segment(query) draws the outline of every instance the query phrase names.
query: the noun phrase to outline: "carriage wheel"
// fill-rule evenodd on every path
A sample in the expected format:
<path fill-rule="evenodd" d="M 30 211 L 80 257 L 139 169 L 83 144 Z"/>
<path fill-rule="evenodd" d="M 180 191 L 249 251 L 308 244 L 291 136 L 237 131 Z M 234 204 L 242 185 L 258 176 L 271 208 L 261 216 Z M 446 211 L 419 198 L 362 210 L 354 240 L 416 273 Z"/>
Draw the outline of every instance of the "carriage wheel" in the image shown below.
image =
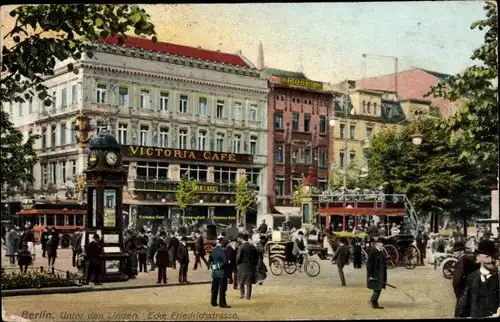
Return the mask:
<path fill-rule="evenodd" d="M 362 264 L 366 264 L 366 263 L 368 256 L 365 250 L 363 248 L 362 253 Z"/>
<path fill-rule="evenodd" d="M 296 271 L 297 270 L 297 266 L 295 262 L 285 262 L 283 266 L 286 273 L 290 275 L 294 274 Z"/>
<path fill-rule="evenodd" d="M 399 258 L 399 254 L 397 249 L 394 245 L 386 244 L 388 245 L 384 245 L 383 250 L 386 255 L 387 261 L 387 266 L 389 269 L 393 269 L 398 266 L 397 265 Z"/>
<path fill-rule="evenodd" d="M 283 272 L 283 261 L 282 261 L 278 259 L 273 259 L 271 263 L 270 262 L 270 267 L 271 273 L 275 276 L 280 276 Z"/>
<path fill-rule="evenodd" d="M 404 264 L 406 269 L 412 269 L 416 268 L 419 263 L 420 256 L 419 253 L 418 249 L 414 245 L 410 245 L 405 251 L 405 255 L 404 257 L 405 259 Z"/>
<path fill-rule="evenodd" d="M 309 260 L 307 261 L 306 261 L 304 269 L 305 273 L 310 277 L 315 277 L 319 275 L 320 271 L 320 265 L 317 261 L 313 260 Z"/>
<path fill-rule="evenodd" d="M 453 258 L 450 258 L 446 259 L 442 262 L 441 267 L 442 276 L 446 279 L 450 280 L 453 278 L 455 266 L 457 262 L 457 259 Z"/>
<path fill-rule="evenodd" d="M 208 254 L 212 251 L 213 247 L 211 244 L 206 244 L 204 247 L 206 253 Z"/>

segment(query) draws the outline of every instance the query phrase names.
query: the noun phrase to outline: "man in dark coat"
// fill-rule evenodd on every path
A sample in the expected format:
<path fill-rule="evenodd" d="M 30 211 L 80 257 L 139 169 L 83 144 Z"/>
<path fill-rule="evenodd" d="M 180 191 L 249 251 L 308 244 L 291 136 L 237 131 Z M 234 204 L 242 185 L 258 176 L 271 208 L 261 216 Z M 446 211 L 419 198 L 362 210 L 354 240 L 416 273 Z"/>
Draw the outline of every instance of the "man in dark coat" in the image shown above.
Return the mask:
<path fill-rule="evenodd" d="M 362 240 L 360 236 L 359 230 L 356 230 L 355 235 L 356 236 L 352 239 L 353 255 L 353 267 L 356 269 L 360 269 L 362 265 Z"/>
<path fill-rule="evenodd" d="M 187 284 L 190 282 L 187 280 L 188 266 L 190 261 L 189 258 L 189 251 L 186 243 L 187 241 L 187 237 L 183 236 L 177 250 L 177 259 L 179 262 L 179 283 L 182 284 Z"/>
<path fill-rule="evenodd" d="M 209 264 L 211 268 L 212 272 L 211 299 L 211 304 L 213 307 L 218 306 L 222 308 L 231 308 L 227 304 L 226 299 L 226 295 L 228 283 L 228 277 L 230 272 L 229 265 L 230 260 L 228 259 L 226 251 L 222 245 L 223 239 L 219 239 L 216 245 L 213 249 L 209 255 Z M 217 298 L 219 298 L 219 303 L 217 303 Z"/>
<path fill-rule="evenodd" d="M 57 232 L 55 227 L 52 227 L 50 235 L 54 236 L 53 237 L 54 243 L 57 247 L 59 246 L 60 238 L 59 233 Z"/>
<path fill-rule="evenodd" d="M 83 235 L 80 229 L 78 228 L 77 227 L 72 237 L 72 266 L 76 268 L 76 259 L 79 254 L 82 253 L 82 239 Z"/>
<path fill-rule="evenodd" d="M 455 313 L 455 317 L 460 318 L 475 318 L 500 317 L 500 286 L 498 269 L 495 262 L 498 258 L 498 250 L 493 242 L 488 240 L 482 240 L 479 244 L 475 252 L 476 260 L 480 265 L 479 269 L 469 275 L 466 282 L 465 288 L 458 301 Z"/>
<path fill-rule="evenodd" d="M 165 285 L 167 282 L 167 270 L 169 259 L 168 249 L 166 248 L 166 244 L 164 241 L 160 241 L 159 248 L 156 254 L 156 264 L 158 268 L 158 273 L 157 284 L 161 284 L 162 280 Z"/>
<path fill-rule="evenodd" d="M 192 269 L 196 270 L 199 264 L 201 267 L 201 261 L 203 261 L 207 267 L 207 269 L 210 269 L 209 264 L 205 258 L 205 253 L 206 255 L 204 241 L 202 236 L 198 231 L 197 235 L 197 239 L 195 241 L 194 247 L 195 259 L 194 268 Z"/>
<path fill-rule="evenodd" d="M 420 229 L 417 233 L 416 240 L 417 249 L 419 250 L 420 256 L 420 265 L 424 265 L 424 262 L 426 250 L 426 245 L 424 242 L 424 237 L 421 230 Z"/>
<path fill-rule="evenodd" d="M 100 238 L 98 234 L 94 234 L 93 239 L 88 245 L 86 251 L 87 258 L 89 263 L 87 272 L 86 279 L 88 285 L 93 275 L 94 278 L 94 285 L 100 285 L 100 279 L 99 279 L 101 271 L 101 258 L 100 256 L 102 252 L 102 246 L 100 242 Z"/>
<path fill-rule="evenodd" d="M 259 227 L 258 230 L 259 234 L 267 234 L 268 228 L 268 227 L 265 220 L 262 220 L 262 222 Z"/>
<path fill-rule="evenodd" d="M 238 289 L 237 272 L 237 267 L 236 260 L 237 256 L 238 248 L 241 243 L 238 237 L 238 242 L 235 237 L 232 237 L 230 242 L 226 247 L 227 255 L 229 263 L 228 266 L 229 274 L 228 272 L 229 284 L 233 284 L 233 289 Z"/>
<path fill-rule="evenodd" d="M 382 249 L 383 245 L 381 237 L 372 237 L 373 248 L 369 252 L 366 265 L 367 269 L 367 288 L 373 290 L 370 302 L 371 302 L 372 308 L 377 309 L 383 309 L 378 302 L 382 289 L 385 289 L 387 281 L 387 273 L 386 256 Z"/>
<path fill-rule="evenodd" d="M 49 232 L 48 227 L 45 227 L 42 233 L 41 234 L 41 240 L 40 240 L 42 248 L 42 257 L 45 257 L 46 255 L 47 246 L 46 245 L 49 238 Z"/>
<path fill-rule="evenodd" d="M 373 220 L 370 221 L 370 226 L 366 229 L 367 239 L 370 240 L 374 237 L 379 236 L 379 230 L 377 226 Z"/>
<path fill-rule="evenodd" d="M 168 245 L 168 248 L 170 256 L 169 259 L 170 259 L 169 263 L 169 267 L 171 267 L 174 269 L 176 269 L 177 254 L 178 253 L 179 245 L 180 245 L 179 240 L 176 236 L 172 236 Z"/>
<path fill-rule="evenodd" d="M 249 243 L 249 236 L 245 233 L 242 237 L 243 241 L 242 245 L 239 247 L 236 260 L 238 267 L 238 282 L 240 290 L 240 297 L 245 298 L 249 300 L 251 299 L 252 285 L 256 283 L 256 271 L 258 259 L 258 252 L 255 246 Z"/>
<path fill-rule="evenodd" d="M 148 272 L 147 267 L 147 262 L 148 248 L 147 246 L 148 242 L 148 238 L 145 234 L 145 230 L 141 228 L 139 232 L 139 234 L 137 238 L 137 248 L 138 256 L 139 272 L 143 272 L 143 270 L 146 274 Z M 167 251 L 167 256 L 168 254 L 168 249 Z"/>
<path fill-rule="evenodd" d="M 458 253 L 458 260 L 454 267 L 453 278 L 452 283 L 454 291 L 457 301 L 465 289 L 467 278 L 470 274 L 479 269 L 480 265 L 475 262 L 475 257 L 465 253 L 466 248 L 464 242 L 456 242 L 454 245 L 454 252 Z"/>
<path fill-rule="evenodd" d="M 341 286 L 345 287 L 346 285 L 345 276 L 343 270 L 344 266 L 349 264 L 349 249 L 347 245 L 347 241 L 345 237 L 341 237 L 339 240 L 340 243 L 335 252 L 332 260 L 336 263 L 341 281 Z"/>

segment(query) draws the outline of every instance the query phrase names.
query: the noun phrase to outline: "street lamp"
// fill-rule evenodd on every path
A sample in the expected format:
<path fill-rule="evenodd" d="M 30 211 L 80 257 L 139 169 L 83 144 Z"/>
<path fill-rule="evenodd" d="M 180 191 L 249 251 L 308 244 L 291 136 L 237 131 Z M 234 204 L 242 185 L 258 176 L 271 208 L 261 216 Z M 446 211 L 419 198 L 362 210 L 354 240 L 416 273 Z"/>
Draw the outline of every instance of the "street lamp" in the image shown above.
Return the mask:
<path fill-rule="evenodd" d="M 412 136 L 412 143 L 417 146 L 419 146 L 422 144 L 423 138 L 420 132 L 419 127 L 419 119 L 421 115 L 421 113 L 420 111 L 416 111 L 415 114 L 415 124 L 414 133 Z"/>

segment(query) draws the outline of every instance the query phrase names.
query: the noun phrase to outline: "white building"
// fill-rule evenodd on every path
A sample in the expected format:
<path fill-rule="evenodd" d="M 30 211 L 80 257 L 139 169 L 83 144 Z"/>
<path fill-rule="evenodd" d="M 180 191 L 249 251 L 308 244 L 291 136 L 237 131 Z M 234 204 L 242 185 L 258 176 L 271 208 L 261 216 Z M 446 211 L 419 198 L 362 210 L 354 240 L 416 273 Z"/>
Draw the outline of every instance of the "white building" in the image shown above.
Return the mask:
<path fill-rule="evenodd" d="M 85 56 L 78 62 L 73 62 L 76 73 L 67 71 L 67 61 L 56 66 L 55 74 L 47 79 L 46 84 L 53 99 L 53 106 L 47 107 L 36 99 L 32 103 L 5 105 L 13 121 L 25 134 L 36 133 L 42 136 L 35 145 L 40 159 L 34 170 L 35 182 L 33 187 L 35 196 L 52 194 L 61 199 L 66 199 L 74 186 L 73 177 L 85 170 L 87 157 L 76 145 L 75 120 L 81 109 L 91 118 L 97 132 L 108 126 L 124 149 L 125 163 L 129 165 L 129 183 L 124 195 L 124 204 L 131 205 L 130 214 L 147 214 L 162 218 L 170 214 L 176 200 L 171 183 L 178 180 L 185 173 L 198 180 L 205 194 L 201 194 L 195 217 L 208 213 L 215 216 L 234 211 L 234 184 L 244 175 L 258 188 L 259 212 L 267 210 L 266 176 L 267 152 L 267 83 L 260 78 L 259 71 L 240 54 L 231 54 L 159 42 L 154 44 L 148 39 L 129 38 L 124 46 L 117 45 L 116 38 L 109 38 L 104 42 L 95 44 L 93 58 Z M 172 149 L 172 157 L 162 157 L 133 153 L 137 147 Z M 184 158 L 186 150 L 201 151 L 213 151 L 211 159 L 203 158 L 204 152 L 195 152 L 196 157 Z M 220 158 L 223 153 L 236 155 L 236 157 Z M 183 154 L 174 154 L 173 150 L 180 150 Z M 143 209 L 135 206 L 149 206 Z"/>

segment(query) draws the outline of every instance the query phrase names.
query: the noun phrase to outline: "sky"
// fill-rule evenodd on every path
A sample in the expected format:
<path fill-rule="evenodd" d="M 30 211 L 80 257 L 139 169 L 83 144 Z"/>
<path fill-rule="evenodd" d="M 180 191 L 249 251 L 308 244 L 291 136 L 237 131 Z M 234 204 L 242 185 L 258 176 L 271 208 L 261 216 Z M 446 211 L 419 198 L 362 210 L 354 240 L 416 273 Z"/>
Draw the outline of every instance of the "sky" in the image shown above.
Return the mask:
<path fill-rule="evenodd" d="M 450 74 L 458 73 L 473 63 L 470 59 L 472 53 L 483 41 L 483 32 L 470 29 L 471 22 L 485 18 L 482 1 L 471 1 L 409 2 L 328 3 L 224 4 L 220 5 L 206 4 L 178 5 L 141 5 L 152 17 L 160 41 L 170 42 L 232 53 L 241 50 L 244 56 L 256 65 L 259 42 L 263 43 L 266 68 L 270 67 L 303 72 L 311 79 L 326 82 L 335 82 L 390 73 L 395 71 L 393 58 L 378 58 L 369 56 L 362 60 L 362 54 L 398 57 L 398 71 L 417 67 Z M 7 15 L 13 6 L 2 6 L 2 34 L 6 34 L 14 21 Z"/>

